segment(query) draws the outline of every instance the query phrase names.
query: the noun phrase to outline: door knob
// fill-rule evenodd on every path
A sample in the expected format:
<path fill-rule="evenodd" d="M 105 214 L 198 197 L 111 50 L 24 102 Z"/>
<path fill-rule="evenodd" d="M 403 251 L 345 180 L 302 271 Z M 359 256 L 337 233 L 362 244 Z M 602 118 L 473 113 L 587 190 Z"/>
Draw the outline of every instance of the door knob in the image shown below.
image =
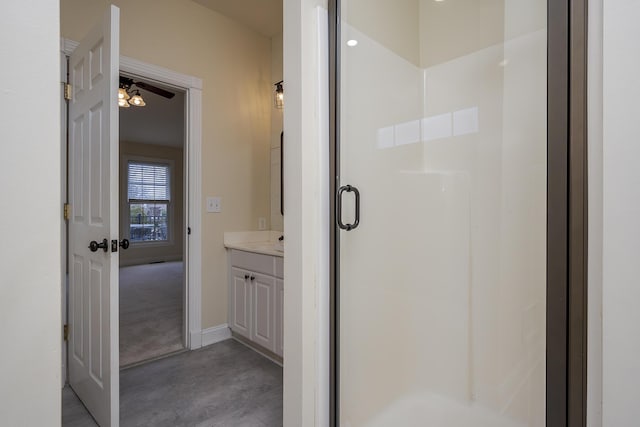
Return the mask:
<path fill-rule="evenodd" d="M 106 252 L 108 251 L 108 241 L 107 239 L 103 239 L 101 243 L 99 243 L 95 241 L 91 241 L 88 247 L 91 251 L 91 252 L 95 252 L 99 249 L 103 249 L 105 253 Z"/>
<path fill-rule="evenodd" d="M 128 248 L 130 244 L 128 239 L 123 239 L 119 241 L 115 239 L 111 241 L 111 252 L 116 252 L 118 251 L 118 247 L 123 247 L 121 248 L 126 249 Z"/>

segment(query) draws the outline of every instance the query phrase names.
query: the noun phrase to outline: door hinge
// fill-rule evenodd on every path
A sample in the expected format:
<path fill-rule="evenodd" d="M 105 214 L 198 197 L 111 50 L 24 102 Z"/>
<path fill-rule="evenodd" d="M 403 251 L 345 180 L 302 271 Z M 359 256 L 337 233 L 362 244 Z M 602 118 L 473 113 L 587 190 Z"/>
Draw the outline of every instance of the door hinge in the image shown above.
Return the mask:
<path fill-rule="evenodd" d="M 71 215 L 71 205 L 65 202 L 63 211 L 64 219 L 65 220 L 69 220 Z"/>
<path fill-rule="evenodd" d="M 72 85 L 68 83 L 65 83 L 64 86 L 64 99 L 67 100 L 71 100 L 72 96 Z"/>
<path fill-rule="evenodd" d="M 64 341 L 68 341 L 69 332 L 69 328 L 68 324 L 65 324 L 63 327 L 63 335 Z"/>

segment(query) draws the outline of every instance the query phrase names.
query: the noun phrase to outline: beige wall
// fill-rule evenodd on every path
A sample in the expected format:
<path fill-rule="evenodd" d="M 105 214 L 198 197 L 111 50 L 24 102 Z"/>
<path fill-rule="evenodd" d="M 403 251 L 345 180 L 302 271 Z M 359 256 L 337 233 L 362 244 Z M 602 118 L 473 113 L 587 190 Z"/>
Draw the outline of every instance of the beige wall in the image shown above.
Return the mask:
<path fill-rule="evenodd" d="M 3 1 L 0 16 L 0 41 L 3 63 L 0 69 L 0 112 L 2 119 L 0 130 L 0 177 L 2 184 L 2 196 L 0 200 L 0 232 L 5 242 L 0 248 L 0 317 L 2 321 L 0 363 L 0 425 L 54 426 L 60 423 L 61 375 L 61 225 L 62 221 L 61 186 L 60 101 L 61 97 L 58 17 L 59 5 L 57 1 L 40 0 L 28 1 Z"/>
<path fill-rule="evenodd" d="M 271 128 L 271 229 L 281 231 L 284 229 L 283 216 L 280 209 L 281 193 L 280 187 L 281 171 L 280 167 L 281 165 L 280 155 L 281 151 L 280 142 L 280 135 L 283 129 L 283 109 L 276 109 L 272 101 Z M 278 34 L 271 38 L 272 60 L 271 64 L 272 84 L 283 80 L 283 34 Z M 285 107 L 286 105 L 286 88 L 285 90 Z M 272 86 L 272 90 L 276 89 Z"/>
<path fill-rule="evenodd" d="M 271 49 L 270 40 L 217 13 L 188 0 L 116 0 L 112 2 L 121 9 L 121 54 L 179 72 L 202 78 L 203 84 L 202 196 L 222 196 L 222 213 L 215 214 L 203 212 L 206 205 L 203 200 L 202 261 L 202 328 L 227 323 L 227 297 L 226 254 L 223 245 L 224 231 L 257 229 L 258 217 L 270 218 L 269 175 L 270 122 L 271 108 Z M 61 30 L 64 37 L 79 41 L 104 10 L 107 2 L 99 0 L 61 0 Z"/>
<path fill-rule="evenodd" d="M 170 261 L 181 260 L 183 256 L 184 229 L 183 214 L 184 210 L 183 149 L 179 148 L 121 141 L 120 146 L 120 236 L 128 236 L 127 172 L 127 161 L 132 160 L 167 161 L 170 165 L 170 175 L 171 183 L 170 194 L 171 199 L 169 215 L 169 242 L 133 244 L 126 250 L 120 252 L 120 266 L 143 264 L 158 261 Z"/>

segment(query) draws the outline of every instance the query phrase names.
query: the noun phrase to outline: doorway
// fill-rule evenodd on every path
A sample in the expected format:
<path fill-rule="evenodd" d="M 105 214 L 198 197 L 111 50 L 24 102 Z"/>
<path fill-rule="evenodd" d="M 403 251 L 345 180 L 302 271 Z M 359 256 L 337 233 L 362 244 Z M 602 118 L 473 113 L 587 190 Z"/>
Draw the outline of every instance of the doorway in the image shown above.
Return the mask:
<path fill-rule="evenodd" d="M 184 170 L 185 114 L 185 91 L 140 76 L 120 74 L 120 92 L 123 98 L 119 101 L 120 131 L 120 236 L 129 240 L 129 247 L 121 252 L 119 285 L 120 365 L 121 369 L 184 350 L 186 343 L 185 331 L 186 315 L 184 300 L 186 285 L 185 269 L 186 259 L 185 247 L 187 235 L 184 195 L 188 193 Z"/>
<path fill-rule="evenodd" d="M 201 139 L 201 95 L 202 81 L 194 77 L 180 74 L 173 71 L 124 57 L 119 58 L 118 68 L 118 54 L 111 55 L 108 49 L 101 49 L 103 64 L 107 64 L 109 79 L 101 79 L 112 85 L 112 89 L 100 93 L 101 98 L 100 105 L 109 105 L 109 110 L 113 109 L 112 117 L 118 117 L 117 97 L 110 98 L 107 93 L 116 94 L 118 85 L 118 70 L 129 76 L 143 76 L 149 81 L 156 82 L 184 93 L 182 109 L 184 121 L 182 132 L 184 146 L 184 155 L 177 165 L 183 167 L 184 185 L 192 184 L 182 198 L 183 212 L 184 219 L 179 223 L 177 237 L 183 239 L 182 258 L 185 262 L 182 273 L 187 279 L 182 291 L 183 310 L 185 321 L 180 322 L 182 331 L 177 334 L 181 339 L 179 345 L 192 349 L 201 347 L 201 324 L 200 303 L 201 287 L 200 274 L 201 244 L 200 189 L 199 183 L 201 179 L 199 166 Z M 109 413 L 112 421 L 117 416 L 118 402 L 118 369 L 119 365 L 117 332 L 118 324 L 118 263 L 114 263 L 116 268 L 108 267 L 111 272 L 109 280 L 109 298 L 101 298 L 100 303 L 109 307 L 109 312 L 117 314 L 110 316 L 111 321 L 101 329 L 102 336 L 110 336 L 101 347 L 94 345 L 95 349 L 110 354 L 109 360 L 103 357 L 97 361 L 109 364 L 109 373 L 110 383 L 100 383 L 99 397 L 83 397 L 83 401 L 92 411 L 94 415 L 100 411 Z M 118 134 L 111 131 L 116 130 L 118 121 L 112 120 L 109 127 L 94 128 L 110 131 L 108 138 L 96 132 L 110 149 L 110 156 L 99 156 L 106 164 L 96 161 L 100 165 L 102 173 L 107 170 L 112 178 L 119 174 Z M 103 259 L 119 259 L 118 255 L 125 251 L 125 246 L 129 246 L 129 239 L 120 239 L 119 232 L 112 224 L 113 234 L 105 233 L 119 240 L 91 242 L 87 251 L 85 239 L 76 245 L 88 252 L 93 253 L 100 249 L 104 249 Z M 99 332 L 94 328 L 84 328 L 76 322 L 83 312 L 80 308 L 74 312 L 76 316 L 67 316 L 71 331 L 76 331 L 76 336 L 70 334 L 71 339 L 80 342 L 81 334 Z M 84 38 L 81 50 L 78 43 L 66 39 L 62 41 L 62 52 L 69 57 L 84 55 L 90 42 Z M 109 202 L 100 206 L 109 206 L 111 211 L 110 218 L 118 218 L 118 204 L 117 191 L 102 189 L 100 194 L 109 195 Z M 76 84 L 76 93 L 82 93 L 83 86 L 78 84 L 81 75 L 85 77 L 80 61 L 69 73 L 69 80 Z M 103 31 L 118 20 L 118 8 L 110 7 L 102 22 Z M 172 234 L 170 230 L 164 230 L 162 224 L 153 222 L 154 229 L 148 234 L 168 240 Z M 88 182 L 81 173 L 73 173 L 74 169 L 70 167 L 69 180 L 73 177 L 74 186 L 81 188 Z M 75 159 L 84 159 L 77 143 L 69 152 L 76 155 Z M 111 190 L 119 187 L 118 179 L 109 180 Z M 63 362 L 63 378 L 69 378 L 72 385 L 71 376 L 67 376 L 66 366 Z M 76 171 L 82 171 L 82 164 L 69 162 L 76 165 Z M 69 346 L 79 353 L 84 347 L 73 347 L 73 343 Z M 146 228 L 148 224 L 141 220 L 139 228 Z M 109 45 L 114 46 L 113 37 L 104 37 L 109 40 Z M 74 134 L 69 131 L 79 142 L 81 133 Z M 132 238 L 129 226 L 124 234 Z M 94 178 L 101 175 L 97 172 L 90 182 L 99 182 Z M 135 237 L 148 236 L 147 233 L 138 233 Z M 81 121 L 73 122 L 79 130 Z M 75 302 L 85 302 L 82 298 L 76 298 Z M 80 290 L 73 295 L 83 295 Z M 80 390 L 78 395 L 83 395 L 85 390 Z M 76 362 L 80 356 L 74 354 Z M 91 219 L 95 222 L 100 223 L 99 219 Z M 157 205 L 162 201 L 154 199 Z M 102 307 L 101 314 L 107 311 Z M 91 405 L 86 403 L 91 399 Z M 89 336 L 85 343 L 92 338 Z"/>

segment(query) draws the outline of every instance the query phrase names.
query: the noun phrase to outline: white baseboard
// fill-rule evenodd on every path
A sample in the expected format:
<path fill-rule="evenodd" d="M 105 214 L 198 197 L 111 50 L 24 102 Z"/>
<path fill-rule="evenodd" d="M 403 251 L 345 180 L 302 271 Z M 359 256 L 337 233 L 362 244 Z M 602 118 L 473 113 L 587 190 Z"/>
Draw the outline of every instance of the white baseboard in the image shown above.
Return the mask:
<path fill-rule="evenodd" d="M 151 257 L 135 257 L 128 259 L 129 258 L 120 257 L 120 267 L 125 267 L 129 266 L 142 265 L 153 263 L 171 262 L 184 260 L 182 254 L 172 255 L 163 255 Z"/>
<path fill-rule="evenodd" d="M 273 362 L 283 368 L 283 360 L 278 356 L 274 354 L 267 350 L 263 350 L 259 345 L 252 343 L 245 338 L 234 334 L 230 337 L 237 342 L 254 351 Z"/>
<path fill-rule="evenodd" d="M 203 347 L 217 343 L 225 340 L 231 338 L 231 330 L 227 324 L 223 324 L 202 330 L 201 339 L 201 344 Z"/>
<path fill-rule="evenodd" d="M 190 332 L 189 347 L 190 350 L 196 350 L 202 347 L 202 331 L 198 331 L 196 332 Z"/>

